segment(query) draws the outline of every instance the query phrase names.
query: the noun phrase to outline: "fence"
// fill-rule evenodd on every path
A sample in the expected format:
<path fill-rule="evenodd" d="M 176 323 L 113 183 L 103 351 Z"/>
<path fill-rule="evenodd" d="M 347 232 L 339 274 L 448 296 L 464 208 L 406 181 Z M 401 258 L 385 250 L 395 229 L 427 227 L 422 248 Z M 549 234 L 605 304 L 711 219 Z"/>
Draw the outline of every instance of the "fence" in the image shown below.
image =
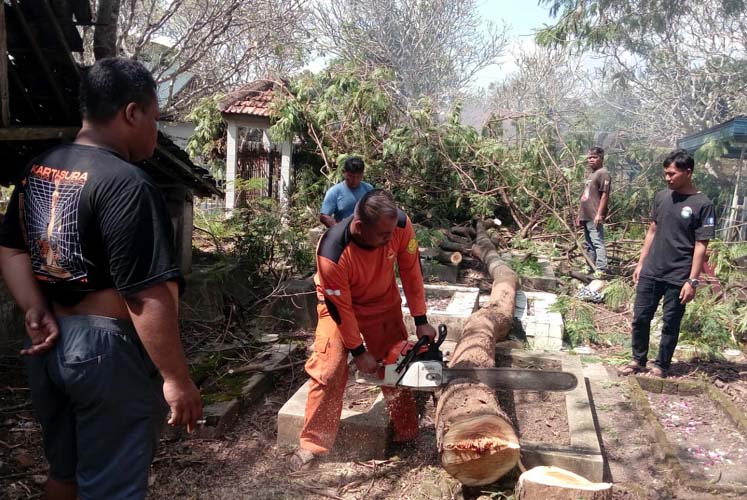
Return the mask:
<path fill-rule="evenodd" d="M 718 232 L 718 237 L 725 241 L 743 241 L 747 240 L 747 197 L 743 197 L 741 203 L 725 208 L 722 225 Z"/>

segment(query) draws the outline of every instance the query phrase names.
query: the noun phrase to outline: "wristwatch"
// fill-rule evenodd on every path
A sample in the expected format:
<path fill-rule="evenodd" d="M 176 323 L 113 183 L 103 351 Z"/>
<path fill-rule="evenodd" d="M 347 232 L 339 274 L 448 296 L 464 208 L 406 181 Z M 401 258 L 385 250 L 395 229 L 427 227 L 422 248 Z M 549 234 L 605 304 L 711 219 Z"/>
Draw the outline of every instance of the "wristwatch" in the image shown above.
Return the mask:
<path fill-rule="evenodd" d="M 689 278 L 685 281 L 688 283 L 694 288 L 697 288 L 699 284 L 699 280 L 696 278 Z"/>

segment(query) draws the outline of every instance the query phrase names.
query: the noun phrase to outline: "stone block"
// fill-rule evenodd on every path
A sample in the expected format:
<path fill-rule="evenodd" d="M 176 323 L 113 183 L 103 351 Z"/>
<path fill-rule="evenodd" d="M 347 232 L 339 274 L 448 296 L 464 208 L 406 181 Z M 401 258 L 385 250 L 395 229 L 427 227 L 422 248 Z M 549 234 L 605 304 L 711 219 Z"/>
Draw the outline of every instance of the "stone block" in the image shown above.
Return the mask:
<path fill-rule="evenodd" d="M 360 412 L 348 409 L 343 409 L 338 433 L 333 452 L 335 456 L 362 461 L 374 459 L 384 459 L 386 455 L 386 449 L 390 436 L 389 421 L 382 394 L 379 394 L 369 410 L 364 412 Z M 294 447 L 298 445 L 300 432 L 303 426 L 306 401 L 310 382 L 306 382 L 285 404 L 278 413 L 277 426 L 277 447 Z"/>
<path fill-rule="evenodd" d="M 180 306 L 179 311 L 180 321 L 186 321 L 197 320 L 201 322 L 222 324 L 225 320 L 224 286 L 226 275 L 231 272 L 231 266 L 218 265 L 208 267 L 194 266 L 192 272 L 185 277 L 186 285 L 184 292 L 180 298 Z"/>
<path fill-rule="evenodd" d="M 430 260 L 421 260 L 421 265 L 424 281 L 441 281 L 451 283 L 456 283 L 458 276 L 459 267 L 455 265 L 450 265 L 432 261 Z"/>
<path fill-rule="evenodd" d="M 558 351 L 562 349 L 564 329 L 562 315 L 558 312 L 551 310 L 552 305 L 557 301 L 557 295 L 544 292 L 527 292 L 519 290 L 515 300 L 516 304 L 514 315 L 521 323 L 524 334 L 531 348 L 539 350 Z"/>
<path fill-rule="evenodd" d="M 274 324 L 280 320 L 289 322 L 297 328 L 314 328 L 317 322 L 317 309 L 318 301 L 314 281 L 310 278 L 306 280 L 291 280 L 281 283 L 267 306 L 263 308 L 262 315 L 267 322 Z M 286 323 L 285 326 L 292 326 Z"/>

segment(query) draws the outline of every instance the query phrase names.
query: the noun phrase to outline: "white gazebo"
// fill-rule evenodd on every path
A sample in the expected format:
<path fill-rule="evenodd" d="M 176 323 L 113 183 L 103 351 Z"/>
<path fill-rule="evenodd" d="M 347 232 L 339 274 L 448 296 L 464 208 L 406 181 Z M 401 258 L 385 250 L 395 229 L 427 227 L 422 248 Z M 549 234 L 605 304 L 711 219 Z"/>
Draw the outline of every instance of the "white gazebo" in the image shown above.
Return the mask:
<path fill-rule="evenodd" d="M 229 93 L 221 102 L 219 108 L 223 117 L 227 123 L 227 147 L 225 193 L 225 207 L 228 215 L 236 207 L 236 180 L 240 167 L 241 152 L 245 150 L 247 145 L 260 145 L 259 158 L 265 151 L 267 165 L 254 172 L 267 177 L 266 195 L 276 197 L 282 206 L 287 207 L 291 170 L 292 143 L 288 142 L 277 144 L 272 142 L 267 132 L 270 126 L 270 104 L 279 83 L 269 80 L 257 80 Z M 273 159 L 278 152 L 280 156 L 279 176 L 273 176 Z M 254 160 L 259 157 L 255 154 Z"/>

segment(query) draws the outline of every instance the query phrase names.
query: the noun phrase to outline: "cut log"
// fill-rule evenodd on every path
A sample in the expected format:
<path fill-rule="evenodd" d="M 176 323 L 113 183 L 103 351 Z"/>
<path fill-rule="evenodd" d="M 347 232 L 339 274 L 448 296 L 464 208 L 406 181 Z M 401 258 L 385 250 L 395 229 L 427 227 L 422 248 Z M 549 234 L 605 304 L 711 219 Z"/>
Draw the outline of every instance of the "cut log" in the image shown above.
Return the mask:
<path fill-rule="evenodd" d="M 441 229 L 440 232 L 450 241 L 466 246 L 472 245 L 472 238 L 460 236 L 453 233 L 445 229 Z"/>
<path fill-rule="evenodd" d="M 448 239 L 444 239 L 438 244 L 441 249 L 453 252 L 459 252 L 463 254 L 470 252 L 468 247 L 461 244 L 450 241 Z"/>
<path fill-rule="evenodd" d="M 420 250 L 421 257 L 438 261 L 445 264 L 458 265 L 462 262 L 463 257 L 460 252 L 456 252 L 446 251 L 439 248 L 426 248 Z"/>
<path fill-rule="evenodd" d="M 450 229 L 450 232 L 456 235 L 471 239 L 472 240 L 476 238 L 476 231 L 472 227 L 466 226 L 455 226 Z"/>
<path fill-rule="evenodd" d="M 612 483 L 594 483 L 572 472 L 553 466 L 537 466 L 523 473 L 520 477 L 515 490 L 517 500 L 533 500 L 537 499 L 548 500 L 608 500 L 612 498 Z"/>
<path fill-rule="evenodd" d="M 447 472 L 466 485 L 480 485 L 492 483 L 512 469 L 519 460 L 519 442 L 509 418 L 499 405 L 494 391 L 486 385 L 462 379 L 450 382 L 440 395 L 436 415 L 437 444 L 442 465 Z M 468 318 L 449 365 L 453 367 L 492 367 L 495 363 L 495 343 L 506 338 L 512 329 L 517 277 L 508 265 L 501 261 L 482 224 L 477 224 L 477 238 L 472 248 L 473 255 L 484 263 L 493 281 L 489 303 Z"/>

